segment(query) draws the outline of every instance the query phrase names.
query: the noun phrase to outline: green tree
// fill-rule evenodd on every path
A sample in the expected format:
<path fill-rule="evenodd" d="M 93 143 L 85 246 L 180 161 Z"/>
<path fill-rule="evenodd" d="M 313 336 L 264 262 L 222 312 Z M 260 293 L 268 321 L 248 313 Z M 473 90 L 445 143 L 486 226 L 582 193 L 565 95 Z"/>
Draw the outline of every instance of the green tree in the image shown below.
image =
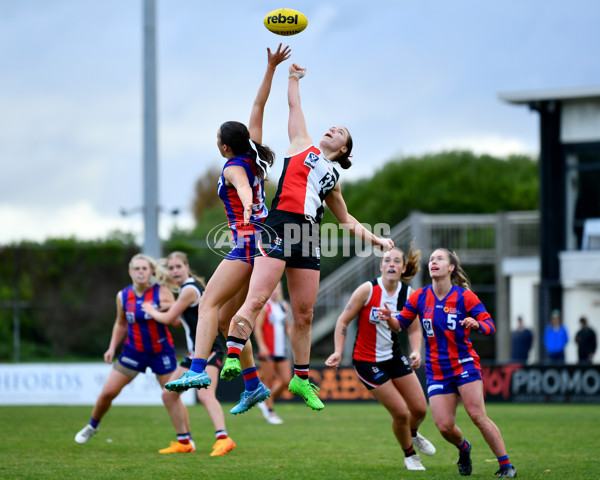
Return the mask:
<path fill-rule="evenodd" d="M 538 208 L 538 186 L 537 163 L 528 157 L 514 155 L 504 159 L 487 155 L 477 156 L 467 151 L 452 151 L 437 154 L 393 160 L 387 163 L 370 178 L 341 185 L 343 194 L 349 209 L 357 219 L 367 222 L 386 222 L 394 225 L 405 219 L 412 210 L 427 213 L 494 213 L 500 211 L 534 210 Z M 329 213 L 328 220 L 333 220 Z"/>
<path fill-rule="evenodd" d="M 537 162 L 527 156 L 517 155 L 501 158 L 485 155 L 478 156 L 469 151 L 451 151 L 430 155 L 394 159 L 387 163 L 371 177 L 341 184 L 341 188 L 349 210 L 356 219 L 367 224 L 386 223 L 393 226 L 405 219 L 413 210 L 433 214 L 452 213 L 494 213 L 501 211 L 538 210 L 538 179 Z M 322 277 L 340 266 L 346 260 L 339 257 L 322 259 Z M 337 222 L 326 208 L 323 222 Z"/>

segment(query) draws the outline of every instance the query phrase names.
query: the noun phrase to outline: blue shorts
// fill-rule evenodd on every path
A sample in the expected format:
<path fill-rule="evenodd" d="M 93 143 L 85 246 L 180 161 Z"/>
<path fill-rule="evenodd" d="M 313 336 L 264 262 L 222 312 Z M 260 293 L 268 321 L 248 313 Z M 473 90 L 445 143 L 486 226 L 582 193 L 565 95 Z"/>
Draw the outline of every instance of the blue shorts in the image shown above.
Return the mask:
<path fill-rule="evenodd" d="M 257 248 L 257 238 L 259 237 L 260 233 L 259 234 L 247 235 L 239 235 L 233 242 L 234 246 L 230 252 L 226 255 L 225 259 L 230 260 L 241 260 L 252 265 L 256 256 L 261 254 L 260 253 Z"/>
<path fill-rule="evenodd" d="M 124 368 L 144 373 L 148 366 L 157 375 L 163 375 L 173 372 L 177 367 L 177 362 L 174 348 L 170 347 L 163 347 L 163 351 L 159 353 L 147 352 L 139 352 L 128 347 L 125 345 L 118 359 L 119 362 Z"/>
<path fill-rule="evenodd" d="M 454 394 L 459 394 L 458 387 L 475 381 L 482 380 L 481 371 L 476 369 L 465 370 L 462 374 L 442 380 L 432 380 L 428 378 L 426 384 L 427 394 L 429 398 L 435 395 L 456 393 Z"/>

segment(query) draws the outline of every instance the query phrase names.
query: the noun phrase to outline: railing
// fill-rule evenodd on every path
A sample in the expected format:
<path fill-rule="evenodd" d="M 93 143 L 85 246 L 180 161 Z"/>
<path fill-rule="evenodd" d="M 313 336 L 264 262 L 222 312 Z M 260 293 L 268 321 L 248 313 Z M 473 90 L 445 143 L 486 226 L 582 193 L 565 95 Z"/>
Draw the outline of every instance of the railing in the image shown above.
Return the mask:
<path fill-rule="evenodd" d="M 445 214 L 437 215 L 414 213 L 393 228 L 389 234 L 396 246 L 407 252 L 411 242 L 414 238 L 414 249 L 421 249 L 424 261 L 434 248 L 441 247 L 451 248 L 457 252 L 463 265 L 496 265 L 499 258 L 506 257 L 537 255 L 539 250 L 539 211 L 490 214 Z M 352 292 L 362 283 L 379 276 L 380 256 L 372 255 L 366 257 L 355 256 L 334 272 L 321 281 L 317 300 L 315 304 L 312 337 L 313 345 L 334 330 L 336 318 L 344 307 Z M 422 267 L 415 280 L 415 284 L 424 285 L 423 271 L 427 269 Z"/>

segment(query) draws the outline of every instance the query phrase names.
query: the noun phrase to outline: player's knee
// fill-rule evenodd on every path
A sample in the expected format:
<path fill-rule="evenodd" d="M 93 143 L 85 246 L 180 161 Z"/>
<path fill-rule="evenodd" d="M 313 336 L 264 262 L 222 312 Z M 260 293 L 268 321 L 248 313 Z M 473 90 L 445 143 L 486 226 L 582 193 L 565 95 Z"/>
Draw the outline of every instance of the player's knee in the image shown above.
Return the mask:
<path fill-rule="evenodd" d="M 305 305 L 300 307 L 297 312 L 294 313 L 294 322 L 298 322 L 298 325 L 306 326 L 310 327 L 312 323 L 313 315 L 313 310 L 312 306 Z"/>
<path fill-rule="evenodd" d="M 103 390 L 100 394 L 98 398 L 98 402 L 111 404 L 113 400 L 117 397 L 120 391 L 112 390 Z"/>
<path fill-rule="evenodd" d="M 454 424 L 453 422 L 441 421 L 436 421 L 436 426 L 439 431 L 444 437 L 448 436 L 452 434 L 454 430 Z"/>
<path fill-rule="evenodd" d="M 175 403 L 179 398 L 179 394 L 175 392 L 169 391 L 165 389 L 163 389 L 161 397 L 164 405 L 169 406 Z"/>
<path fill-rule="evenodd" d="M 487 419 L 486 415 L 480 412 L 475 412 L 473 413 L 469 413 L 469 415 L 474 425 L 481 429 L 483 425 L 484 425 Z"/>
<path fill-rule="evenodd" d="M 197 396 L 200 403 L 205 407 L 212 402 L 216 401 L 216 398 L 213 392 L 209 391 L 211 390 L 203 389 L 205 390 L 198 390 Z"/>
<path fill-rule="evenodd" d="M 427 406 L 426 404 L 422 406 L 421 405 L 415 406 L 413 406 L 410 410 L 413 416 L 420 422 L 422 422 L 426 416 L 427 410 Z"/>
<path fill-rule="evenodd" d="M 401 411 L 394 411 L 393 416 L 394 422 L 400 425 L 408 425 L 409 421 L 409 416 L 408 411 L 403 410 Z"/>
<path fill-rule="evenodd" d="M 262 310 L 262 309 L 268 300 L 268 298 L 263 295 L 259 295 L 250 299 L 250 308 L 254 311 L 258 311 Z"/>

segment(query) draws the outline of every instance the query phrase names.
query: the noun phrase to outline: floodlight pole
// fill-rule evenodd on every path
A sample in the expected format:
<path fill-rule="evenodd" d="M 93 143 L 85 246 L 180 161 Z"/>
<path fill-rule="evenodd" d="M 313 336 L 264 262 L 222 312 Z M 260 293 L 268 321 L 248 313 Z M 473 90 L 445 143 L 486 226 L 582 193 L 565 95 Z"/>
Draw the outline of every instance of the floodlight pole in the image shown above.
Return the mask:
<path fill-rule="evenodd" d="M 143 145 L 144 199 L 143 203 L 144 225 L 144 242 L 142 252 L 158 259 L 161 255 L 161 247 L 158 229 L 159 208 L 158 203 L 158 158 L 157 124 L 156 45 L 156 0 L 143 0 L 143 128 Z"/>

